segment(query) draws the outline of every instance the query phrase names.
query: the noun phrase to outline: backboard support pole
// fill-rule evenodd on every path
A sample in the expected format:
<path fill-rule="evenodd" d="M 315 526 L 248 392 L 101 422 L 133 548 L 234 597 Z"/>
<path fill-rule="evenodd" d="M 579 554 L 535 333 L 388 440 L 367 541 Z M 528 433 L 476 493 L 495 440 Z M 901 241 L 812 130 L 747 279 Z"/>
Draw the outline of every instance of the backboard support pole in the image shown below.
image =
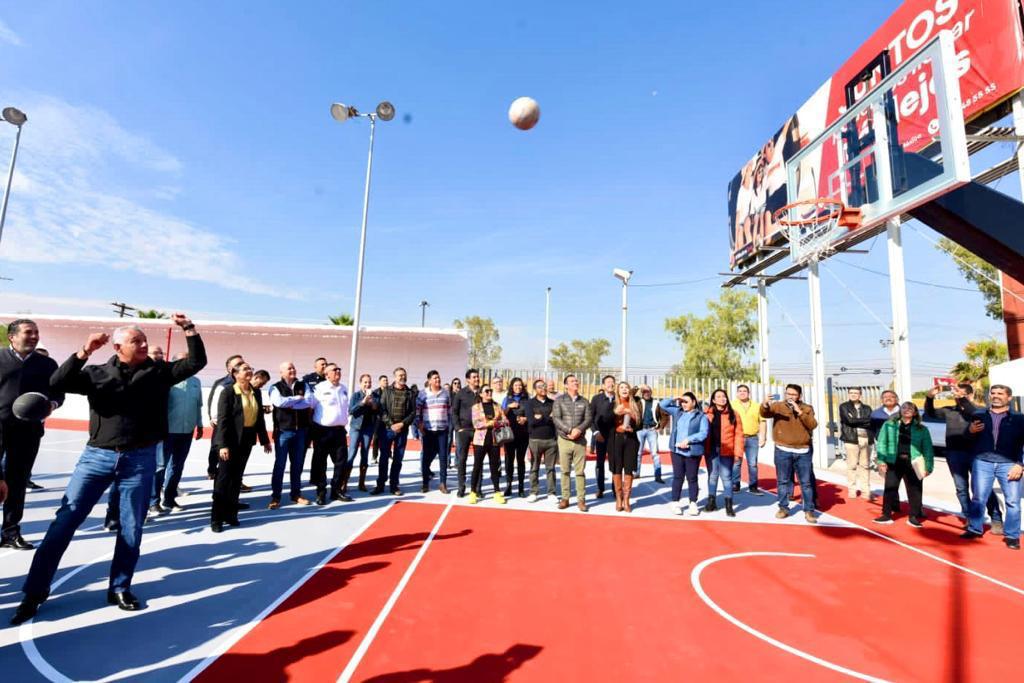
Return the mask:
<path fill-rule="evenodd" d="M 815 467 L 828 468 L 831 456 L 828 447 L 827 414 L 825 402 L 825 366 L 823 352 L 823 334 L 819 263 L 814 257 L 808 264 L 808 282 L 810 317 L 812 364 L 812 387 L 810 401 L 819 424 L 813 433 L 814 463 Z"/>
<path fill-rule="evenodd" d="M 912 392 L 911 385 L 912 377 L 911 372 L 907 299 L 900 217 L 894 217 L 887 222 L 887 239 L 892 319 L 892 348 L 894 367 L 894 389 L 902 402 L 910 400 Z"/>

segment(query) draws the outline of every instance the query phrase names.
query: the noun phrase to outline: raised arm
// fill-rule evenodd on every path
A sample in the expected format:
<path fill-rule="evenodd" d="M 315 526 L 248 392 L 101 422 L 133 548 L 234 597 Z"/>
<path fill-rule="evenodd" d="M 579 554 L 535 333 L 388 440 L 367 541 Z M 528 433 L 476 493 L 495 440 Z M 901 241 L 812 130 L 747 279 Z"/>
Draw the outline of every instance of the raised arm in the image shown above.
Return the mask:
<path fill-rule="evenodd" d="M 188 354 L 186 358 L 172 362 L 169 366 L 171 384 L 175 384 L 196 374 L 206 366 L 207 362 L 205 347 L 191 320 L 182 313 L 174 313 L 173 320 L 185 333 Z"/>
<path fill-rule="evenodd" d="M 106 344 L 110 337 L 105 333 L 93 333 L 87 339 L 83 347 L 70 357 L 51 375 L 50 384 L 55 390 L 67 393 L 88 394 L 92 388 L 91 379 L 82 370 L 91 354 Z"/>

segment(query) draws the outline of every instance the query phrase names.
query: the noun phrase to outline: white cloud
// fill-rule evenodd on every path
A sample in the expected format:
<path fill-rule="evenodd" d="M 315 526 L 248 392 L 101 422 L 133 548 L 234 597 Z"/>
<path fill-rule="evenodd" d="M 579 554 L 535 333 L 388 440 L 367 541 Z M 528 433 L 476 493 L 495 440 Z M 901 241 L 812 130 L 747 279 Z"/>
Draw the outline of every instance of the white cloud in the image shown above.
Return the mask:
<path fill-rule="evenodd" d="M 27 96 L 18 98 L 31 118 L 23 135 L 15 184 L 17 209 L 9 212 L 3 255 L 14 262 L 79 264 L 181 280 L 204 282 L 255 294 L 289 298 L 301 298 L 254 278 L 247 263 L 229 239 L 172 214 L 140 203 L 142 199 L 172 201 L 179 189 L 175 182 L 184 167 L 174 155 L 142 136 L 124 129 L 111 115 L 95 107 L 74 105 L 51 97 Z"/>
<path fill-rule="evenodd" d="M 0 18 L 0 43 L 6 43 L 15 46 L 21 46 L 23 43 L 20 37 Z"/>

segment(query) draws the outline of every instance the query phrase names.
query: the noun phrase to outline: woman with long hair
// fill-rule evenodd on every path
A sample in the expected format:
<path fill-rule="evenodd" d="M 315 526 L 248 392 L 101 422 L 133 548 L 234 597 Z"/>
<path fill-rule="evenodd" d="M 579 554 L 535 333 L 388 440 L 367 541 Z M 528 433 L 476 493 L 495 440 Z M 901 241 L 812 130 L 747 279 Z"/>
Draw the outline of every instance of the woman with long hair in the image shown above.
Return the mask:
<path fill-rule="evenodd" d="M 883 506 L 881 516 L 872 521 L 881 524 L 891 524 L 893 515 L 899 511 L 899 483 L 903 481 L 907 494 L 911 514 L 906 523 L 919 529 L 923 524 L 924 516 L 922 504 L 923 490 L 923 479 L 933 471 L 933 446 L 929 430 L 923 426 L 916 404 L 908 401 L 900 405 L 899 416 L 891 418 L 882 425 L 876 441 L 876 452 L 879 472 L 884 478 Z"/>
<path fill-rule="evenodd" d="M 217 410 L 217 429 L 214 436 L 214 446 L 218 449 L 219 459 L 214 483 L 211 528 L 213 532 L 221 532 L 224 524 L 239 526 L 238 509 L 243 472 L 253 446 L 258 440 L 266 453 L 271 453 L 271 443 L 267 433 L 260 390 L 253 385 L 253 368 L 243 361 L 231 369 L 234 384 L 220 393 Z"/>
<path fill-rule="evenodd" d="M 642 427 L 641 420 L 642 410 L 639 399 L 634 395 L 634 390 L 626 381 L 617 384 L 613 410 L 614 424 L 608 449 L 617 511 L 631 512 L 630 497 L 634 473 L 637 469 L 637 463 L 640 446 L 637 431 Z"/>
<path fill-rule="evenodd" d="M 447 455 L 449 468 L 453 466 L 452 459 L 452 453 L 455 446 L 455 416 L 453 411 L 450 416 L 449 422 L 450 426 L 449 430 L 448 451 Z M 462 388 L 462 382 L 460 378 L 456 377 L 451 380 L 449 393 L 453 400 L 456 395 Z"/>
<path fill-rule="evenodd" d="M 717 509 L 717 491 L 719 477 L 722 481 L 724 490 L 726 515 L 734 518 L 732 477 L 735 458 L 742 458 L 744 451 L 744 435 L 741 421 L 731 405 L 725 389 L 718 388 L 713 391 L 711 397 L 711 404 L 705 411 L 710 426 L 705 453 L 705 463 L 708 470 L 708 499 L 704 509 L 709 512 Z"/>
<path fill-rule="evenodd" d="M 515 377 L 510 381 L 508 392 L 503 400 L 502 409 L 508 419 L 514 435 L 514 440 L 505 445 L 505 470 L 506 480 L 505 497 L 510 497 L 512 493 L 513 470 L 517 467 L 518 481 L 518 493 L 520 497 L 525 497 L 525 458 L 529 440 L 526 410 L 526 402 L 529 398 L 524 381 L 519 377 Z"/>
<path fill-rule="evenodd" d="M 500 445 L 495 441 L 494 430 L 508 423 L 501 408 L 493 399 L 493 389 L 487 384 L 481 388 L 478 398 L 471 411 L 474 430 L 473 443 L 474 453 L 474 463 L 471 476 L 471 491 L 468 502 L 474 504 L 483 497 L 482 488 L 483 462 L 485 455 L 489 460 L 492 484 L 494 488 L 494 501 L 499 504 L 505 504 L 506 500 L 500 489 Z"/>
<path fill-rule="evenodd" d="M 671 417 L 671 424 L 669 442 L 673 472 L 671 512 L 682 514 L 683 510 L 680 502 L 684 477 L 687 483 L 689 503 L 687 513 L 692 516 L 696 516 L 700 513 L 697 503 L 699 494 L 698 477 L 699 467 L 709 429 L 707 417 L 700 409 L 695 395 L 691 392 L 685 392 L 680 398 L 666 398 L 658 406 Z"/>

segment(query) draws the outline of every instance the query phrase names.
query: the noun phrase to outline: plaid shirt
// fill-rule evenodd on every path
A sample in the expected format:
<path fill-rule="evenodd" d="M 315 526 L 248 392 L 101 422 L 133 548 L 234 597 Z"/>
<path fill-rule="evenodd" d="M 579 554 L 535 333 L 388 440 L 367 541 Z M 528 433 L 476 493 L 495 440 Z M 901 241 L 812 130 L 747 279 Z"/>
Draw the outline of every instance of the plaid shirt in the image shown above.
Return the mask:
<path fill-rule="evenodd" d="M 416 397 L 411 388 L 407 386 L 401 388 L 391 385 L 383 390 L 381 395 L 382 415 L 385 424 L 389 426 L 396 423 L 403 423 L 407 426 L 411 425 L 416 415 Z"/>
<path fill-rule="evenodd" d="M 451 402 L 449 393 L 443 389 L 432 395 L 427 389 L 421 391 L 417 400 L 417 421 L 423 431 L 445 431 L 449 430 Z"/>

